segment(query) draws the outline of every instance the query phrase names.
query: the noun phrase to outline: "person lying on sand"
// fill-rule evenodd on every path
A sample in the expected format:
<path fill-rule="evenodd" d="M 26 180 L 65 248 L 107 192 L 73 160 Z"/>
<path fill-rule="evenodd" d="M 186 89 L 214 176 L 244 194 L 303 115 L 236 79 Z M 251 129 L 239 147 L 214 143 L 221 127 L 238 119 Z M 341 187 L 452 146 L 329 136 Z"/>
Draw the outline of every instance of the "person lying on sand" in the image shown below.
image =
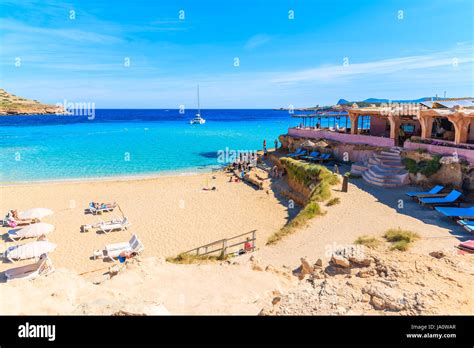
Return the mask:
<path fill-rule="evenodd" d="M 218 189 L 214 186 L 211 188 L 204 187 L 202 190 L 207 191 L 215 191 Z"/>
<path fill-rule="evenodd" d="M 103 203 L 91 202 L 92 206 L 96 209 L 114 208 L 116 206 L 116 202 L 112 203 Z"/>
<path fill-rule="evenodd" d="M 119 255 L 118 260 L 121 262 L 119 263 L 123 263 L 127 260 L 136 256 L 137 254 L 136 252 L 128 251 L 124 251 Z"/>

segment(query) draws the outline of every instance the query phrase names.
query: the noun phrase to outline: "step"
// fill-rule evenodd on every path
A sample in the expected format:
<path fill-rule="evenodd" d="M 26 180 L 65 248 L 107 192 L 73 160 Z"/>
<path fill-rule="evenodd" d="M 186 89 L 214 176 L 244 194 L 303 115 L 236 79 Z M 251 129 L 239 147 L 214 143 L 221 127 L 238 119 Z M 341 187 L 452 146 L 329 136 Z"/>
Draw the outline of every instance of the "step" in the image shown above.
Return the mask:
<path fill-rule="evenodd" d="M 381 177 L 375 174 L 369 170 L 363 173 L 363 176 L 373 181 L 383 183 L 397 184 L 401 184 L 402 181 L 397 177 L 384 177 L 386 176 Z"/>
<path fill-rule="evenodd" d="M 374 172 L 377 172 L 377 174 L 384 175 L 396 175 L 405 174 L 408 172 L 404 169 L 394 168 L 390 168 L 384 167 L 380 165 L 373 165 L 368 169 Z"/>
<path fill-rule="evenodd" d="M 402 186 L 408 184 L 408 173 L 394 178 L 388 177 L 381 177 L 383 178 L 378 177 L 372 172 L 369 170 L 362 174 L 363 179 L 369 183 L 382 185 L 383 184 L 389 185 L 392 187 L 398 186 Z"/>
<path fill-rule="evenodd" d="M 367 182 L 367 183 L 379 186 L 386 187 L 397 187 L 405 185 L 405 182 L 401 182 L 400 180 L 394 180 L 380 179 L 372 176 L 370 172 L 368 171 L 367 171 L 362 174 L 363 179 Z"/>
<path fill-rule="evenodd" d="M 372 157 L 374 158 L 385 162 L 394 162 L 401 163 L 402 161 L 400 157 L 393 157 L 384 155 L 376 154 Z"/>
<path fill-rule="evenodd" d="M 370 167 L 375 165 L 385 167 L 385 168 L 400 169 L 400 170 L 405 169 L 405 166 L 403 164 L 399 163 L 390 163 L 384 162 L 374 159 L 371 158 L 368 163 L 368 167 L 370 168 Z"/>
<path fill-rule="evenodd" d="M 400 186 L 402 185 L 394 184 L 388 184 L 384 183 L 372 182 L 371 181 L 364 178 L 364 181 L 372 185 L 379 186 L 385 188 L 396 188 Z"/>
<path fill-rule="evenodd" d="M 386 151 L 382 151 L 379 153 L 378 154 L 389 157 L 400 158 L 400 153 L 396 152 Z"/>
<path fill-rule="evenodd" d="M 407 174 L 390 175 L 382 174 L 376 172 L 371 170 L 366 171 L 370 177 L 374 178 L 374 180 L 388 182 L 397 182 L 401 183 L 405 181 Z"/>
<path fill-rule="evenodd" d="M 400 184 L 388 183 L 381 182 L 375 181 L 365 175 L 363 175 L 363 180 L 369 184 L 382 187 L 385 188 L 395 188 L 401 186 Z"/>

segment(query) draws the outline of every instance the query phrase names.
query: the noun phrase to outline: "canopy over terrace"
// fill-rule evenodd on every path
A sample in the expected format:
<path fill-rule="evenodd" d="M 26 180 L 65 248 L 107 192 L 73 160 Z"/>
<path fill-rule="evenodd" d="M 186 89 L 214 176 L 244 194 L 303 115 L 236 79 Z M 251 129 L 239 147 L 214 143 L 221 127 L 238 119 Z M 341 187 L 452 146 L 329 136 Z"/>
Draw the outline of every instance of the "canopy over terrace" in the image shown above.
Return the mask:
<path fill-rule="evenodd" d="M 345 143 L 362 143 L 377 146 L 385 146 L 390 147 L 396 145 L 399 141 L 403 141 L 405 137 L 400 137 L 400 129 L 403 128 L 405 135 L 419 135 L 420 129 L 420 125 L 417 119 L 418 105 L 403 104 L 399 106 L 375 107 L 358 108 L 356 104 L 347 110 L 343 110 L 335 112 L 319 112 L 309 115 L 294 115 L 293 117 L 301 118 L 302 122 L 300 126 L 296 128 L 290 128 L 287 134 L 301 137 L 322 138 L 339 141 Z"/>
<path fill-rule="evenodd" d="M 426 139 L 431 138 L 434 118 L 446 118 L 454 125 L 454 144 L 468 143 L 468 140 L 474 141 L 474 109 L 470 108 L 464 108 L 460 105 L 456 105 L 452 108 L 448 108 L 428 109 L 420 110 L 419 119 L 421 126 L 421 138 Z"/>
<path fill-rule="evenodd" d="M 400 137 L 400 130 L 402 125 L 412 125 L 413 130 L 412 133 L 416 133 L 419 128 L 419 123 L 417 119 L 419 108 L 409 104 L 400 104 L 400 106 L 377 107 L 361 108 L 352 108 L 348 110 L 349 117 L 352 125 L 359 125 L 358 121 L 360 117 L 370 116 L 371 120 L 370 135 L 380 135 L 380 131 L 376 131 L 382 126 L 388 124 L 390 133 L 389 138 L 396 140 Z M 351 127 L 351 134 L 359 134 L 359 127 Z"/>

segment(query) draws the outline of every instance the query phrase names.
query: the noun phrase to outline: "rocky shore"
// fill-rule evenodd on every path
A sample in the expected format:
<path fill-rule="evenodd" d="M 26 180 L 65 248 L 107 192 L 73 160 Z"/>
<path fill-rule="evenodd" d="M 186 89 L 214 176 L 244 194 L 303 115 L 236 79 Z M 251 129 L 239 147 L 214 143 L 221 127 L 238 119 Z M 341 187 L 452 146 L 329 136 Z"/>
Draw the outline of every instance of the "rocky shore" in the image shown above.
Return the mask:
<path fill-rule="evenodd" d="M 0 89 L 0 116 L 11 115 L 25 115 L 32 114 L 36 115 L 41 114 L 64 114 L 64 108 L 54 105 L 43 104 L 35 100 L 26 99 L 9 93 L 2 89 Z"/>

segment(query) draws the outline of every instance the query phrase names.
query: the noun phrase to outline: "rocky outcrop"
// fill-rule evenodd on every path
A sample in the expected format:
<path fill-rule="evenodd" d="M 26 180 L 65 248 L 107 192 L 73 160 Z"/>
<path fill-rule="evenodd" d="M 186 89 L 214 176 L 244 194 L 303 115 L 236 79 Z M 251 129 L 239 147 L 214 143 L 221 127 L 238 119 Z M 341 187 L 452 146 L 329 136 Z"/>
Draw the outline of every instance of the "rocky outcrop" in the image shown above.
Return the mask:
<path fill-rule="evenodd" d="M 66 111 L 61 106 L 43 104 L 37 101 L 19 97 L 11 94 L 0 88 L 0 115 L 24 115 L 33 114 L 37 115 L 42 114 L 62 114 Z"/>
<path fill-rule="evenodd" d="M 295 270 L 295 274 L 301 280 L 298 286 L 284 294 L 279 294 L 278 301 L 273 301 L 263 308 L 259 315 L 273 315 L 382 314 L 454 314 L 471 313 L 474 309 L 474 299 L 472 295 L 474 287 L 474 261 L 446 250 L 433 252 L 429 255 L 417 255 L 398 252 L 378 251 L 354 245 L 335 250 L 327 266 L 313 264 L 305 258 L 301 258 L 301 265 Z"/>

